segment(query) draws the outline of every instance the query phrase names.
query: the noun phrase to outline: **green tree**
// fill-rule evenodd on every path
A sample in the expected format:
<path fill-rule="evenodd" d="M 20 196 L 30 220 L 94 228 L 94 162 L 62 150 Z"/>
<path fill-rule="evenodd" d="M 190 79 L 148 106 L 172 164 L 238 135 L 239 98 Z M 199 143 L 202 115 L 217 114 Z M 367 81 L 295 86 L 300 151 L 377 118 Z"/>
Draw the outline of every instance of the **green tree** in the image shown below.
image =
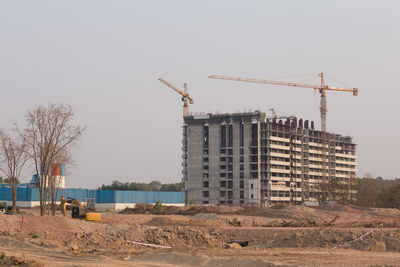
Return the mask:
<path fill-rule="evenodd" d="M 160 191 L 160 190 L 162 186 L 161 182 L 159 181 L 153 181 L 149 183 L 149 189 L 152 191 Z"/>
<path fill-rule="evenodd" d="M 384 206 L 388 208 L 395 208 L 399 209 L 400 207 L 400 180 L 397 179 L 393 181 L 390 181 L 390 186 L 385 195 L 386 195 L 385 204 Z"/>
<path fill-rule="evenodd" d="M 359 180 L 359 183 L 357 195 L 357 204 L 361 206 L 374 207 L 378 206 L 377 205 L 377 198 L 380 193 L 379 186 L 378 188 L 378 183 L 375 179 L 371 178 L 364 178 Z"/>
<path fill-rule="evenodd" d="M 98 188 L 101 190 L 120 190 L 141 191 L 182 191 L 183 187 L 183 184 L 181 183 L 162 184 L 160 181 L 153 181 L 149 183 L 138 183 L 134 182 L 130 183 L 124 183 L 117 180 L 115 180 L 109 185 L 103 185 Z"/>
<path fill-rule="evenodd" d="M 362 206 L 370 207 L 387 208 L 400 208 L 400 179 L 384 179 L 381 177 L 373 178 L 372 175 L 366 174 L 364 178 L 358 180 L 357 189 L 357 199 L 356 204 Z"/>
<path fill-rule="evenodd" d="M 163 184 L 161 187 L 160 191 L 182 191 L 183 189 L 183 183 L 172 183 L 170 184 Z"/>

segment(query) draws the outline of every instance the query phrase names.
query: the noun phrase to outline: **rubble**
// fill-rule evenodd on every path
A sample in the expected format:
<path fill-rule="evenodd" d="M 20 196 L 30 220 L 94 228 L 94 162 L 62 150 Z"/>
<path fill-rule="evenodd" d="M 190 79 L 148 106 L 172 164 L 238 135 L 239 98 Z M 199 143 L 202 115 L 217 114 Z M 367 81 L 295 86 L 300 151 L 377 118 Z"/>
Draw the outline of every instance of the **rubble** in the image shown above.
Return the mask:
<path fill-rule="evenodd" d="M 236 208 L 217 206 L 170 208 L 174 213 L 186 213 L 195 215 L 165 215 L 106 212 L 101 222 L 92 222 L 60 216 L 52 217 L 39 217 L 33 209 L 24 214 L 25 222 L 22 230 L 20 230 L 21 215 L 9 216 L 0 214 L 0 240 L 18 240 L 26 244 L 47 249 L 61 250 L 74 255 L 102 255 L 108 257 L 125 256 L 133 254 L 151 253 L 155 250 L 163 250 L 169 248 L 183 252 L 193 249 L 205 249 L 209 248 L 222 249 L 228 248 L 241 249 L 304 248 L 330 248 L 347 243 L 372 230 L 368 236 L 342 248 L 378 252 L 400 252 L 400 229 L 398 229 L 400 214 L 398 210 L 388 209 L 365 209 L 352 206 L 320 207 L 316 208 L 304 207 L 263 208 L 249 207 Z M 139 210 L 146 213 L 148 207 Z M 35 239 L 31 234 L 35 232 Z"/>

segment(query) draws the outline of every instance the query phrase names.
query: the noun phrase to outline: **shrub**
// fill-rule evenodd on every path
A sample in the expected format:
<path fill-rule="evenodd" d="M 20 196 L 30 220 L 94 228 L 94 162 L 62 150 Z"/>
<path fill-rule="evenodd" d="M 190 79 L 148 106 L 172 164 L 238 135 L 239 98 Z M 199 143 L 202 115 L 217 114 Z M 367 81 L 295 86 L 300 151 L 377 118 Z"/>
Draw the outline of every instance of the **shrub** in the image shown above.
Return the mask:
<path fill-rule="evenodd" d="M 155 203 L 154 208 L 155 209 L 159 211 L 161 211 L 163 207 L 162 206 L 162 202 L 159 200 Z"/>
<path fill-rule="evenodd" d="M 37 238 L 40 236 L 36 233 L 30 233 L 31 238 Z"/>

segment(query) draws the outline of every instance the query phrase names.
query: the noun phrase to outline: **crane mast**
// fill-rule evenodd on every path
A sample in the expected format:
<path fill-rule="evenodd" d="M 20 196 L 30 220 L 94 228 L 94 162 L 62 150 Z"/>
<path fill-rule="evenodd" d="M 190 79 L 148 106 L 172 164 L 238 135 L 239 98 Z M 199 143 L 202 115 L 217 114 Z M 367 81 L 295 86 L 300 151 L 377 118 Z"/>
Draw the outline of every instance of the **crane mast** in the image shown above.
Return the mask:
<path fill-rule="evenodd" d="M 193 104 L 194 102 L 193 97 L 192 99 L 188 93 L 187 84 L 188 83 L 184 83 L 183 87 L 184 87 L 183 91 L 179 89 L 175 86 L 171 84 L 162 78 L 157 79 L 178 93 L 183 97 L 181 99 L 183 103 L 183 117 L 189 116 L 189 104 Z"/>
<path fill-rule="evenodd" d="M 327 167 L 326 163 L 327 159 L 327 147 L 329 147 L 329 145 L 326 136 L 327 138 L 326 129 L 327 109 L 326 88 L 325 84 L 324 73 L 320 72 L 319 75 L 321 79 L 321 83 L 320 94 L 321 95 L 320 104 L 321 127 L 321 139 L 322 161 L 322 180 L 323 184 L 321 186 L 320 191 L 324 191 L 321 193 L 326 195 L 324 196 L 329 198 L 327 199 L 331 199 L 331 195 L 326 185 L 327 180 L 326 177 Z M 328 172 L 328 179 L 330 182 L 330 175 Z M 329 196 L 325 196 L 328 195 L 329 193 Z"/>
<path fill-rule="evenodd" d="M 321 78 L 321 85 L 320 92 L 321 96 L 320 105 L 321 126 L 321 130 L 323 133 L 326 132 L 326 126 L 327 112 L 327 108 L 326 89 L 324 75 L 325 74 L 321 72 L 319 75 Z"/>
<path fill-rule="evenodd" d="M 183 104 L 183 116 L 186 117 L 184 116 L 189 116 L 189 104 L 188 97 L 183 96 L 182 98 Z M 188 96 L 188 93 L 187 84 L 185 81 L 184 86 L 184 94 Z"/>

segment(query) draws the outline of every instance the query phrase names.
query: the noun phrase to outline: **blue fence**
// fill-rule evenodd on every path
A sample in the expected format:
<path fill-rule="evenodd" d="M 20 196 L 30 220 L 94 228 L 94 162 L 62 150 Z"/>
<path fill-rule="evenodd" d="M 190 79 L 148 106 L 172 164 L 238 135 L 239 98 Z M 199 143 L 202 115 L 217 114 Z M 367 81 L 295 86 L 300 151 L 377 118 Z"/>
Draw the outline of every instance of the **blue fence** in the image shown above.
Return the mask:
<path fill-rule="evenodd" d="M 59 189 L 57 196 L 58 200 L 61 196 L 67 197 L 74 198 L 82 202 L 85 202 L 87 198 L 95 198 L 90 195 L 93 195 L 92 191 L 96 191 L 97 190 L 79 189 Z"/>
<path fill-rule="evenodd" d="M 17 188 L 17 201 L 39 201 L 39 192 L 37 188 Z M 12 201 L 12 191 L 10 187 L 5 185 L 0 185 L 0 201 Z"/>
<path fill-rule="evenodd" d="M 96 203 L 116 203 L 116 191 L 112 190 L 96 190 Z"/>
<path fill-rule="evenodd" d="M 57 193 L 57 199 L 59 200 L 61 196 L 75 198 L 82 202 L 85 202 L 87 197 L 88 199 L 92 194 L 94 199 L 95 190 L 81 189 L 59 189 Z M 40 201 L 40 197 L 38 188 L 24 187 L 19 187 L 17 190 L 17 201 Z M 10 187 L 6 185 L 0 185 L 0 201 L 12 201 L 12 191 Z"/>
<path fill-rule="evenodd" d="M 184 203 L 185 198 L 184 196 L 184 192 L 173 192 L 153 191 L 116 191 L 116 203 L 154 203 L 160 201 L 163 203 Z"/>
<path fill-rule="evenodd" d="M 0 185 L 0 201 L 4 201 L 9 200 L 9 199 L 11 196 L 11 188 L 7 187 L 3 186 L 5 185 Z"/>
<path fill-rule="evenodd" d="M 152 191 L 125 191 L 103 190 L 73 189 L 60 189 L 57 194 L 57 200 L 62 196 L 66 197 L 75 198 L 82 202 L 85 202 L 87 198 L 95 198 L 97 203 L 154 203 L 159 200 L 163 203 L 176 203 L 183 204 L 185 199 L 184 192 L 174 192 Z M 29 187 L 25 188 L 17 188 L 17 201 L 39 201 L 39 192 L 38 188 L 32 188 Z M 0 185 L 0 201 L 12 201 L 12 192 L 10 186 Z"/>

